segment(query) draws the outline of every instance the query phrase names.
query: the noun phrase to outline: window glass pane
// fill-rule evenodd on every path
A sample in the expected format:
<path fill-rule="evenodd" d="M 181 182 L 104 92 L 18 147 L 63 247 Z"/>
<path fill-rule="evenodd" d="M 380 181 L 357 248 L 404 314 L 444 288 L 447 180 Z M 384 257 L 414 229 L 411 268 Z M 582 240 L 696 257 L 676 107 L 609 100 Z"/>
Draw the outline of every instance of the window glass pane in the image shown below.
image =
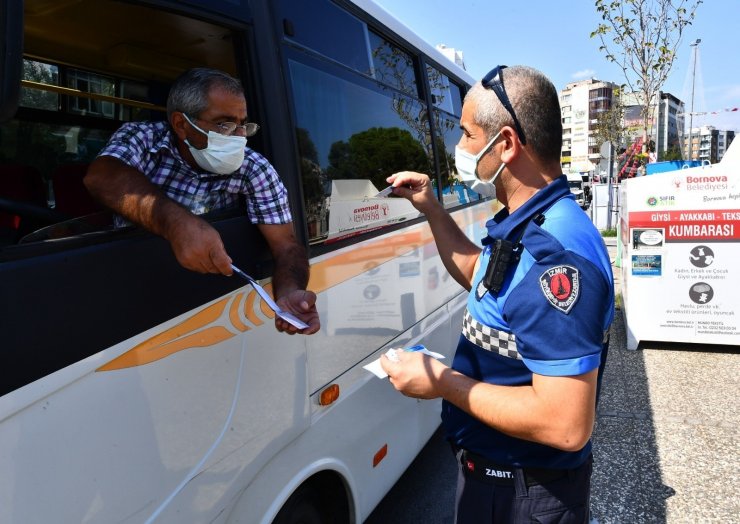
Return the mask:
<path fill-rule="evenodd" d="M 409 54 L 372 32 L 369 32 L 369 37 L 374 69 L 374 77 L 379 81 L 405 92 L 410 95 L 415 97 L 419 96 L 413 59 Z"/>
<path fill-rule="evenodd" d="M 123 80 L 119 82 L 120 88 L 120 97 L 125 99 L 151 103 L 152 99 L 149 86 L 145 84 L 128 80 Z M 148 109 L 139 108 L 128 105 L 117 104 L 118 110 L 118 118 L 123 121 L 155 120 L 165 116 L 162 114 L 156 113 Z"/>
<path fill-rule="evenodd" d="M 442 186 L 442 199 L 445 207 L 451 207 L 479 200 L 480 196 L 476 193 L 469 190 L 459 177 L 455 168 L 455 147 L 459 141 L 461 132 L 459 118 L 447 114 L 436 109 L 433 113 L 438 140 L 438 150 L 440 154 L 440 175 Z"/>
<path fill-rule="evenodd" d="M 22 79 L 42 84 L 55 85 L 59 85 L 59 71 L 57 66 L 36 61 L 24 59 L 23 64 Z M 46 110 L 57 111 L 59 102 L 59 95 L 55 93 L 38 89 L 22 87 L 21 92 L 20 106 Z"/>
<path fill-rule="evenodd" d="M 89 164 L 107 141 L 110 132 L 81 126 L 24 121 L 15 119 L 0 125 L 0 196 L 25 208 L 19 211 L 9 208 L 0 208 L 0 246 L 17 243 L 22 237 L 53 222 L 96 212 L 101 209 L 92 199 L 82 185 L 82 179 Z"/>
<path fill-rule="evenodd" d="M 432 98 L 434 106 L 457 116 L 461 116 L 462 101 L 460 88 L 455 84 L 445 75 L 432 66 L 427 65 L 427 71 Z"/>
<path fill-rule="evenodd" d="M 112 79 L 92 73 L 76 70 L 70 70 L 68 73 L 68 86 L 79 91 L 109 96 L 115 96 L 115 84 Z M 94 116 L 99 116 L 109 118 L 114 118 L 114 105 L 111 101 L 106 101 L 93 98 L 71 97 L 69 103 L 69 108 L 70 112 Z"/>
<path fill-rule="evenodd" d="M 334 4 L 329 0 L 317 0 L 309 2 L 302 0 L 282 0 L 281 5 L 286 37 L 362 73 L 369 74 L 371 70 L 370 52 L 365 24 Z"/>
<path fill-rule="evenodd" d="M 385 179 L 392 173 L 403 170 L 411 170 L 431 174 L 428 122 L 420 102 L 397 92 L 385 90 L 369 81 L 359 84 L 292 60 L 290 66 L 298 128 L 296 132 L 301 156 L 302 179 L 310 240 L 314 243 L 335 240 L 416 217 L 418 213 L 404 198 L 372 198 L 377 192 L 387 186 Z"/>

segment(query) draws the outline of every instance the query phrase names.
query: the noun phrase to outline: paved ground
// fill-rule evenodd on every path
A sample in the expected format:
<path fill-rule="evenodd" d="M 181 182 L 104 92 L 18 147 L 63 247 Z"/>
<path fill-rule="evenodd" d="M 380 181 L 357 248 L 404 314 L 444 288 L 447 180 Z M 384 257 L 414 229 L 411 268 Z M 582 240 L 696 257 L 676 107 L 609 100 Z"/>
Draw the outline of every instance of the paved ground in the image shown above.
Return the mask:
<path fill-rule="evenodd" d="M 593 481 L 592 512 L 601 524 L 621 523 L 740 523 L 740 445 L 739 441 L 740 411 L 738 396 L 740 381 L 740 358 L 737 351 L 725 346 L 691 346 L 676 344 L 649 344 L 637 351 L 627 351 L 622 313 L 620 309 L 612 327 L 611 342 L 594 436 L 595 463 Z M 438 431 L 406 473 L 365 524 L 448 524 L 453 520 L 455 464 Z M 617 247 L 612 244 L 609 248 L 614 262 Z M 617 291 L 619 269 L 615 267 Z"/>

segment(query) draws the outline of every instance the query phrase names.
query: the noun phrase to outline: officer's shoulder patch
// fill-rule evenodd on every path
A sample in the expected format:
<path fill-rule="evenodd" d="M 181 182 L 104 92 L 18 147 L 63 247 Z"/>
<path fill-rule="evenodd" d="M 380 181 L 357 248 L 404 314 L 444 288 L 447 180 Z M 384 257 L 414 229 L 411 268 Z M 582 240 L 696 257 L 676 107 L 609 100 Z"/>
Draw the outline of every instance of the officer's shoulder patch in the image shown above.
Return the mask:
<path fill-rule="evenodd" d="M 539 278 L 540 287 L 546 299 L 552 306 L 566 314 L 570 311 L 578 299 L 580 291 L 580 275 L 578 269 L 572 266 L 566 265 L 558 265 L 550 268 L 543 272 Z"/>

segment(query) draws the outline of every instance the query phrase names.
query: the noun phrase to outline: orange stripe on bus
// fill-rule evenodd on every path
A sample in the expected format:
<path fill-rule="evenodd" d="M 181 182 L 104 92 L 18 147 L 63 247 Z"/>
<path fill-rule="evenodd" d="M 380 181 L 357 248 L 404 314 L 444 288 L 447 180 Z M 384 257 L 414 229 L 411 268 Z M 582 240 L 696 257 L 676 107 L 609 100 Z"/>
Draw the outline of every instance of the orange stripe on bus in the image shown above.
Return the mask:
<path fill-rule="evenodd" d="M 205 347 L 217 344 L 235 336 L 223 326 L 212 326 L 185 336 L 177 340 L 154 347 L 144 349 L 140 345 L 97 369 L 97 371 L 109 371 L 144 365 L 159 360 L 179 351 L 196 347 Z"/>
<path fill-rule="evenodd" d="M 254 311 L 254 303 L 257 295 L 256 291 L 251 291 L 248 295 L 245 302 L 244 308 L 244 312 L 246 316 L 251 323 L 256 326 L 260 326 L 264 323 Z"/>
<path fill-rule="evenodd" d="M 264 300 L 260 300 L 260 308 L 263 314 L 269 318 L 274 318 L 275 314 L 270 308 Z M 272 290 L 273 290 L 271 282 L 263 286 L 265 291 L 270 295 L 273 296 Z"/>
<path fill-rule="evenodd" d="M 244 332 L 250 329 L 247 325 L 242 322 L 239 316 L 238 310 L 242 299 L 245 295 L 244 291 L 237 294 L 232 302 L 229 313 L 229 317 L 232 324 L 235 327 L 240 331 Z"/>

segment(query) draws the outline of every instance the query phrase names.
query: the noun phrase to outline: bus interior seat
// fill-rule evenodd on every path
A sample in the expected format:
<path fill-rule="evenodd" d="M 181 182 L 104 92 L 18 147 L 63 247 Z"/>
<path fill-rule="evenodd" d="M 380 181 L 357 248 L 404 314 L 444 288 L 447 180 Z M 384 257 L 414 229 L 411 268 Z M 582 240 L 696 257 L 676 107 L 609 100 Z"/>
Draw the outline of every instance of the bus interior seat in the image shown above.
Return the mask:
<path fill-rule="evenodd" d="M 0 165 L 0 198 L 15 202 L 23 203 L 46 208 L 46 194 L 42 178 L 38 170 L 30 166 L 14 164 Z M 36 228 L 38 224 L 32 220 L 15 213 L 11 210 L 5 210 L 0 207 L 0 240 L 4 244 L 13 243 L 25 233 Z"/>
<path fill-rule="evenodd" d="M 67 163 L 59 166 L 51 176 L 55 202 L 55 210 L 71 217 L 77 217 L 99 212 L 103 209 L 91 196 L 84 185 L 83 180 L 89 165 L 88 163 Z"/>

